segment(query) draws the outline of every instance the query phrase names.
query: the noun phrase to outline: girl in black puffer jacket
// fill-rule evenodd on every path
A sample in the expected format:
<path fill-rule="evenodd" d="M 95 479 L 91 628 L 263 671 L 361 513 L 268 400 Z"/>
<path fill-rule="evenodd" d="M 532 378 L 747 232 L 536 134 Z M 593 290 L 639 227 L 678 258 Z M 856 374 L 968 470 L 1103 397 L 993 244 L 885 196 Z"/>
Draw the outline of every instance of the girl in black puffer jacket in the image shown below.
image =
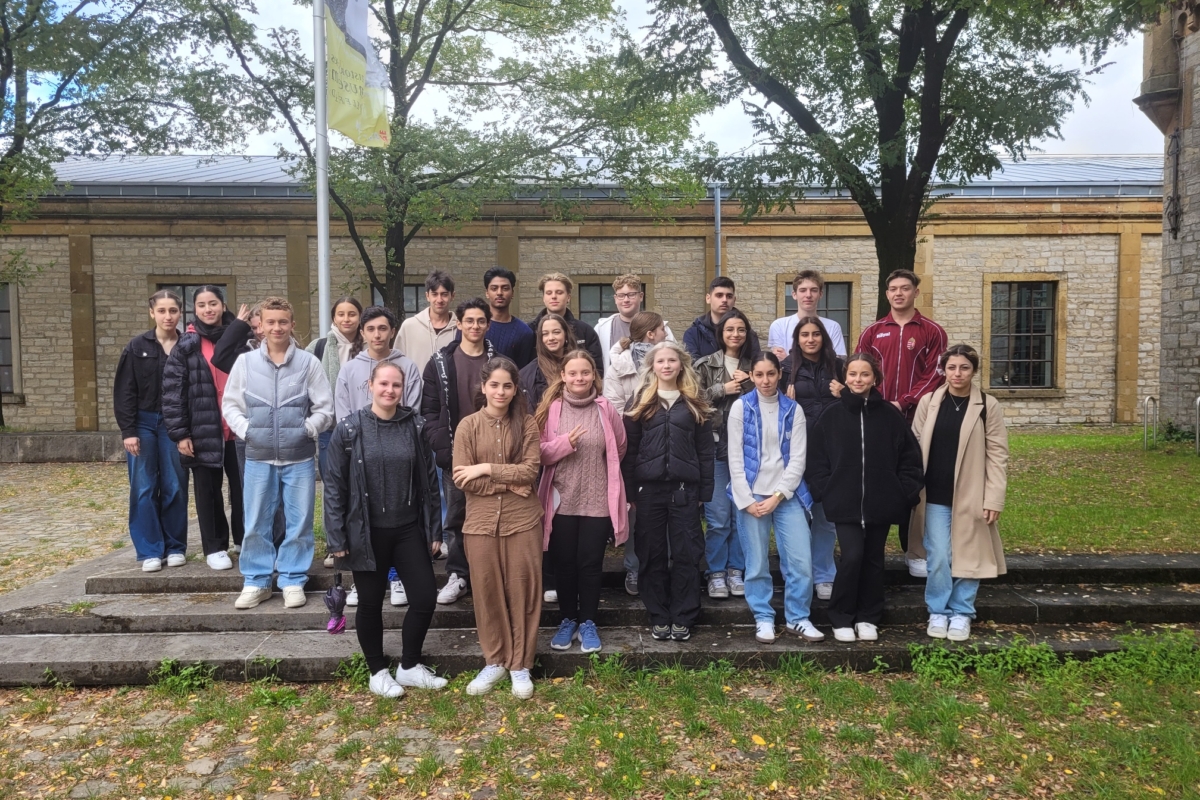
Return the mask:
<path fill-rule="evenodd" d="M 700 608 L 700 576 L 705 557 L 699 509 L 713 496 L 715 451 L 709 408 L 704 400 L 688 353 L 675 342 L 660 342 L 643 359 L 649 370 L 625 419 L 628 447 L 622 463 L 628 500 L 637 507 L 635 541 L 639 564 L 640 595 L 650 615 L 654 639 L 688 640 Z"/>
<path fill-rule="evenodd" d="M 240 548 L 244 532 L 242 489 L 234 437 L 222 419 L 221 402 L 228 374 L 214 362 L 231 364 L 236 355 L 225 363 L 220 354 L 233 353 L 244 348 L 248 328 L 226 309 L 222 290 L 215 286 L 202 286 L 196 292 L 194 298 L 195 318 L 172 351 L 164 369 L 162 398 L 163 414 L 169 436 L 178 446 L 183 466 L 192 470 L 198 520 L 204 552 L 211 569 L 229 569 L 233 566 L 226 551 L 229 547 L 230 525 L 225 515 L 222 493 L 222 470 L 229 480 L 234 548 Z"/>
<path fill-rule="evenodd" d="M 875 640 L 884 605 L 884 547 L 890 526 L 908 518 L 923 486 L 923 461 L 917 442 L 907 421 L 875 388 L 884 378 L 873 356 L 856 352 L 846 360 L 846 386 L 841 392 L 840 401 L 829 406 L 818 421 L 809 442 L 806 478 L 815 501 L 823 504 L 825 516 L 835 524 L 842 557 L 834 583 L 829 613 L 837 641 Z"/>

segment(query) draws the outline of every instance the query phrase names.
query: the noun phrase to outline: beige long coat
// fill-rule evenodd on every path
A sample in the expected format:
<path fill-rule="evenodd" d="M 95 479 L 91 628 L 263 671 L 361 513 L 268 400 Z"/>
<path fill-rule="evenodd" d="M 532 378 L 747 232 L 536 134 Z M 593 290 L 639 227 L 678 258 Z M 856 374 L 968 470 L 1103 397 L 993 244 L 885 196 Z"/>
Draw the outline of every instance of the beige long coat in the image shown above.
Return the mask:
<path fill-rule="evenodd" d="M 951 530 L 952 576 L 956 578 L 987 579 L 1007 572 L 997 524 L 985 523 L 984 510 L 1004 511 L 1008 442 L 1002 407 L 994 397 L 986 395 L 986 420 L 981 419 L 985 396 L 979 389 L 972 387 L 971 397 L 962 423 L 955 469 L 955 483 Z M 948 387 L 944 385 L 932 393 L 924 396 L 918 404 L 913 424 L 914 433 L 919 441 L 924 463 L 927 468 L 934 427 L 941 404 L 948 393 Z M 912 514 L 910 535 L 920 541 L 924 535 L 925 493 L 922 489 L 920 502 Z"/>

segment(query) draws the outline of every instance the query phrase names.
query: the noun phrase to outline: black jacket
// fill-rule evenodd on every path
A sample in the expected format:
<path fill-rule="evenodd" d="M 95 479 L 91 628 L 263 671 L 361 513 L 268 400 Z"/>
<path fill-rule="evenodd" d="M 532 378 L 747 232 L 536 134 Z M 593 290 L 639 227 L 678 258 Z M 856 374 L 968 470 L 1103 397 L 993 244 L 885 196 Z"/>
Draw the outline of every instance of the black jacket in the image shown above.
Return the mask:
<path fill-rule="evenodd" d="M 911 508 L 917 504 L 924 483 L 923 462 L 919 446 L 905 417 L 874 388 L 865 399 L 845 389 L 839 401 L 829 406 L 820 418 L 809 441 L 805 477 L 815 501 L 822 503 L 826 518 L 833 523 L 860 525 L 900 523 L 908 519 Z"/>
<path fill-rule="evenodd" d="M 689 483 L 698 487 L 700 500 L 706 503 L 713 498 L 715 450 L 711 421 L 696 422 L 685 401 L 681 398 L 674 403 L 669 411 L 659 403 L 654 414 L 645 422 L 625 416 L 624 421 L 627 437 L 627 450 L 621 465 L 626 483 L 626 497 L 636 503 L 638 485 L 649 483 Z"/>
<path fill-rule="evenodd" d="M 603 354 L 598 335 L 592 326 L 588 323 L 575 317 L 567 308 L 562 316 L 572 328 L 576 340 L 573 348 L 571 342 L 567 342 L 567 351 L 576 347 L 587 350 L 592 356 L 595 362 L 598 374 L 602 379 L 604 370 Z M 536 334 L 538 320 L 547 314 L 547 310 L 543 308 L 529 324 Z"/>
<path fill-rule="evenodd" d="M 535 413 L 543 395 L 548 386 L 548 381 L 541 371 L 539 363 L 536 359 L 520 369 L 519 378 L 519 386 L 527 402 L 530 414 Z"/>
<path fill-rule="evenodd" d="M 820 362 L 814 362 L 802 357 L 798 370 L 793 368 L 792 358 L 790 354 L 782 363 L 781 391 L 790 386 L 794 387 L 794 399 L 801 407 L 805 415 L 807 433 L 811 436 L 815 426 L 825 409 L 837 402 L 838 398 L 831 393 L 829 387 L 832 380 L 837 380 L 844 383 L 844 361 L 840 358 L 835 359 L 837 374 L 831 376 Z"/>
<path fill-rule="evenodd" d="M 692 357 L 696 361 L 722 349 L 719 343 L 715 324 L 711 321 L 711 314 L 707 312 L 695 319 L 684 335 L 683 344 Z M 761 351 L 760 344 L 757 334 L 751 329 L 748 333 L 747 345 L 743 350 L 749 357 L 754 357 Z"/>
<path fill-rule="evenodd" d="M 423 389 L 421 399 L 421 413 L 426 423 L 423 430 L 425 444 L 434 452 L 437 466 L 444 470 L 452 468 L 453 444 L 454 432 L 464 416 L 474 413 L 474 409 L 462 410 L 458 408 L 458 376 L 453 354 L 460 345 L 461 341 L 454 341 L 434 353 L 423 370 Z M 485 339 L 485 350 L 489 360 L 496 355 L 491 342 Z"/>
<path fill-rule="evenodd" d="M 120 356 L 113 386 L 114 416 L 124 438 L 138 437 L 138 411 L 158 413 L 162 412 L 162 393 L 163 373 L 168 357 L 157 338 L 155 329 L 133 337 Z"/>
<path fill-rule="evenodd" d="M 235 317 L 227 322 L 225 331 L 215 344 L 212 362 L 213 366 L 225 373 L 229 373 L 238 357 L 243 354 L 257 348 L 250 325 L 246 322 Z M 226 312 L 227 316 L 232 316 L 230 312 Z"/>
<path fill-rule="evenodd" d="M 194 457 L 181 456 L 181 464 L 185 467 L 201 466 L 221 469 L 224 462 L 224 435 L 221 408 L 212 374 L 202 352 L 200 334 L 190 331 L 180 337 L 165 365 L 162 389 L 162 408 L 168 435 L 175 443 L 187 438 L 192 438 Z M 222 334 L 214 346 L 214 361 L 218 350 L 224 342 L 229 348 L 238 332 L 230 333 L 232 326 L 227 324 Z"/>
<path fill-rule="evenodd" d="M 361 432 L 363 410 L 359 409 L 339 421 L 333 430 L 327 450 L 328 459 L 323 477 L 323 512 L 328 552 L 348 551 L 348 555 L 335 560 L 337 568 L 355 571 L 376 571 L 368 516 L 367 481 Z M 442 531 L 439 486 L 435 465 L 427 456 L 424 448 L 416 447 L 416 462 L 413 467 L 414 493 L 420 501 L 420 525 L 429 543 L 442 541 Z M 411 409 L 401 407 L 396 411 L 403 421 L 414 426 L 419 440 L 426 421 Z"/>

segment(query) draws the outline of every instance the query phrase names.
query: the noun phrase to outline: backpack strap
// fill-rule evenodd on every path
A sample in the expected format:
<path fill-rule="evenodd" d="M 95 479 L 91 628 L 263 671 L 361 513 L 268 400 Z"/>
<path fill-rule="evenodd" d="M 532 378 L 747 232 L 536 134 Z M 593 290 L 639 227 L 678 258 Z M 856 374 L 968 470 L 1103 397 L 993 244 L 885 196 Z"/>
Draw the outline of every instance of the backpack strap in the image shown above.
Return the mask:
<path fill-rule="evenodd" d="M 328 337 L 322 337 L 318 341 L 314 350 L 314 354 L 319 361 L 322 361 L 328 341 Z"/>

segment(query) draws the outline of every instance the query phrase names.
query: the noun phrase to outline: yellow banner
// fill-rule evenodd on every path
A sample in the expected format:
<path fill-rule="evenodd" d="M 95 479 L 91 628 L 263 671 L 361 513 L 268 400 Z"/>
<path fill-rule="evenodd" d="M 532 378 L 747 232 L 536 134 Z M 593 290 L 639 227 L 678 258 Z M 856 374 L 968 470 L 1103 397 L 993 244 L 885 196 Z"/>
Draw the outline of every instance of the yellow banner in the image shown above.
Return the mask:
<path fill-rule="evenodd" d="M 329 0 L 326 6 L 327 110 L 329 127 L 342 133 L 359 145 L 374 147 L 386 147 L 390 140 L 390 129 L 386 99 L 389 86 L 388 75 L 367 35 L 368 0 Z"/>

